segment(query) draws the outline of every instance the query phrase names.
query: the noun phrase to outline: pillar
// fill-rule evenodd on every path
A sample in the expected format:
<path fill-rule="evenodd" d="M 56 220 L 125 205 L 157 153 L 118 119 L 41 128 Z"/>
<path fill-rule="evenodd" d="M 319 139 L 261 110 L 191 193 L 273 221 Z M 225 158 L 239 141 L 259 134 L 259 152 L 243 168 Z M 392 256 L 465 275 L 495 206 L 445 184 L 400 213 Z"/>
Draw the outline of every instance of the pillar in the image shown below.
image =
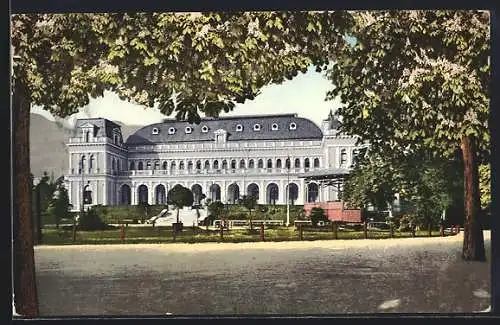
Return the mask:
<path fill-rule="evenodd" d="M 266 194 L 265 184 L 263 181 L 259 181 L 258 183 L 259 187 L 259 204 L 265 204 L 267 203 L 267 199 Z"/>
<path fill-rule="evenodd" d="M 131 185 L 131 204 L 133 205 L 137 205 L 137 188 L 135 183 L 134 183 L 132 184 Z"/>
<path fill-rule="evenodd" d="M 151 205 L 153 205 L 155 201 L 154 200 L 154 193 L 155 195 L 154 187 L 152 182 L 149 182 L 148 185 L 148 203 Z"/>

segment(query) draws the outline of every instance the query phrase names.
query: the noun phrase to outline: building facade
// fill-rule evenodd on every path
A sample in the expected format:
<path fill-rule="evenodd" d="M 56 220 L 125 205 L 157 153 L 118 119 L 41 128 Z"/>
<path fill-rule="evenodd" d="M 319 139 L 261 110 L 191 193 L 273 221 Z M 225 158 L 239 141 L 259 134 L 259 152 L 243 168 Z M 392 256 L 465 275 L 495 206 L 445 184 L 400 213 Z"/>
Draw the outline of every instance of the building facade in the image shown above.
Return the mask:
<path fill-rule="evenodd" d="M 78 119 L 75 128 L 75 132 L 68 142 L 69 166 L 66 184 L 74 210 L 80 210 L 83 206 L 100 204 L 107 205 L 136 205 L 143 201 L 152 204 L 165 204 L 168 190 L 177 184 L 190 188 L 194 192 L 195 204 L 200 202 L 202 192 L 208 198 L 234 204 L 240 196 L 247 194 L 257 195 L 259 204 L 303 204 L 308 202 L 335 201 L 339 199 L 338 189 L 322 186 L 318 183 L 305 181 L 304 176 L 312 172 L 327 172 L 333 169 L 349 169 L 355 156 L 359 149 L 356 145 L 356 138 L 339 132 L 339 122 L 331 113 L 320 127 L 311 121 L 293 114 L 248 116 L 203 119 L 199 125 L 167 119 L 160 123 L 149 125 L 138 130 L 124 141 L 120 126 L 104 118 Z"/>

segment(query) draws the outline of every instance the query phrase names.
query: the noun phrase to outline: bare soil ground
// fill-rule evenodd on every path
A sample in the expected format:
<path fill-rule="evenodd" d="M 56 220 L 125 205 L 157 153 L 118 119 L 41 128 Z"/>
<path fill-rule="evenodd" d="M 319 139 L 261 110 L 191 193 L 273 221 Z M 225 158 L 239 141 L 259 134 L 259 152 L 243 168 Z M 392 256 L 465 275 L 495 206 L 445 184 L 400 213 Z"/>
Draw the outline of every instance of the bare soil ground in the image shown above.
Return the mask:
<path fill-rule="evenodd" d="M 292 314 L 385 313 L 463 313 L 484 311 L 490 304 L 490 233 L 485 231 L 485 240 L 488 262 L 465 262 L 461 260 L 462 236 L 424 238 L 291 242 L 227 243 L 135 245 L 39 246 L 35 250 L 41 316 L 86 315 L 165 315 Z"/>

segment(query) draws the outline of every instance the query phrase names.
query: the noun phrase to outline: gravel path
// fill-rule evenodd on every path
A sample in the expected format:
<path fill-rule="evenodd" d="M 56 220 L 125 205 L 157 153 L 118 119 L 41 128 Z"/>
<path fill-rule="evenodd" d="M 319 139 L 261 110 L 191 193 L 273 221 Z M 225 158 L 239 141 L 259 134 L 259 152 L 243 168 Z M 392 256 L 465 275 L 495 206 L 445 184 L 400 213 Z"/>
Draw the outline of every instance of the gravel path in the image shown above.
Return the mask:
<path fill-rule="evenodd" d="M 474 312 L 485 310 L 490 304 L 490 262 L 465 262 L 460 259 L 463 236 L 446 237 L 370 240 L 348 240 L 297 242 L 231 243 L 81 246 L 41 246 L 35 248 L 41 315 L 166 315 L 263 314 L 316 314 L 394 312 Z M 489 256 L 490 234 L 485 231 L 486 246 Z"/>

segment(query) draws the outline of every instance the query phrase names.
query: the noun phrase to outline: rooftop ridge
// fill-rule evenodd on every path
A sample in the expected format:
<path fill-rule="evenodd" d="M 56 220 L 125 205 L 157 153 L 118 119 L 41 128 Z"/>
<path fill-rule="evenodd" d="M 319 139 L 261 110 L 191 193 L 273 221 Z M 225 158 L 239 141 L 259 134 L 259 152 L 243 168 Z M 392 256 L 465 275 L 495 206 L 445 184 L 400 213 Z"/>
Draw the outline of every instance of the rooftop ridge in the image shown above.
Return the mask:
<path fill-rule="evenodd" d="M 284 113 L 282 114 L 267 114 L 245 115 L 230 116 L 218 117 L 203 117 L 202 116 L 201 121 L 225 120 L 243 119 L 260 118 L 268 118 L 289 117 L 298 117 L 298 113 Z M 174 118 L 166 118 L 161 121 L 164 122 L 186 122 L 188 121 L 178 120 Z"/>

